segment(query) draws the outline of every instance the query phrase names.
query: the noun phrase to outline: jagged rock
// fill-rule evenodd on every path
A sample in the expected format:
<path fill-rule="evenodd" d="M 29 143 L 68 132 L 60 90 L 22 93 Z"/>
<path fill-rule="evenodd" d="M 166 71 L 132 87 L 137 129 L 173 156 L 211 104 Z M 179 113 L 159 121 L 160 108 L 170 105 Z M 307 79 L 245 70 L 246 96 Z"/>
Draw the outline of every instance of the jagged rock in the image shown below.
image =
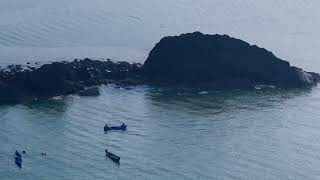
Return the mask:
<path fill-rule="evenodd" d="M 296 71 L 296 75 L 297 74 L 299 79 L 303 85 L 316 85 L 316 84 L 318 80 L 317 80 L 315 75 L 315 79 L 311 73 L 306 72 L 299 68 L 294 67 L 292 68 Z"/>
<path fill-rule="evenodd" d="M 17 87 L 11 86 L 10 86 L 4 83 L 0 80 L 0 93 L 2 98 L 0 99 L 3 100 L 12 100 L 24 97 L 24 96 L 23 92 L 16 88 Z"/>
<path fill-rule="evenodd" d="M 320 82 L 320 74 L 312 72 L 307 72 L 310 74 L 311 74 L 314 80 L 314 81 L 319 82 Z"/>
<path fill-rule="evenodd" d="M 14 65 L 10 66 L 5 70 L 0 70 L 0 99 L 15 97 L 50 97 L 78 93 L 88 87 L 102 84 L 106 82 L 119 82 L 128 78 L 135 77 L 137 69 L 142 66 L 136 64 L 131 64 L 124 62 L 100 61 L 88 59 L 80 60 L 77 59 L 72 62 L 56 62 L 49 64 L 42 65 L 40 68 L 24 70 L 19 66 Z M 98 91 L 92 91 L 95 95 Z"/>
<path fill-rule="evenodd" d="M 320 79 L 318 73 L 309 73 L 297 68 L 290 66 L 289 62 L 280 59 L 265 49 L 253 46 L 241 40 L 230 37 L 226 35 L 206 35 L 199 32 L 184 34 L 178 36 L 166 37 L 160 40 L 152 50 L 149 55 L 142 69 L 142 73 L 153 82 L 157 81 L 161 82 L 178 83 L 184 83 L 196 85 L 201 84 L 214 84 L 223 87 L 227 87 L 231 85 L 232 88 L 238 88 L 237 85 L 241 88 L 242 84 L 238 80 L 240 79 L 245 80 L 246 84 L 263 84 L 289 88 L 307 86 L 316 84 Z"/>
<path fill-rule="evenodd" d="M 253 46 L 243 41 L 224 35 L 205 35 L 199 32 L 179 35 L 177 36 L 163 38 L 151 51 L 144 65 L 134 63 L 122 62 L 102 61 L 87 59 L 79 60 L 77 59 L 72 62 L 56 62 L 39 67 L 31 67 L 29 64 L 29 69 L 25 69 L 19 65 L 11 65 L 4 69 L 0 70 L 0 100 L 5 99 L 16 99 L 28 97 L 51 97 L 77 93 L 84 96 L 95 96 L 100 94 L 98 87 L 86 89 L 85 88 L 102 84 L 114 83 L 119 87 L 124 87 L 144 84 L 167 85 L 176 85 L 185 84 L 197 87 L 210 87 L 219 89 L 228 88 L 237 88 L 248 89 L 252 88 L 256 85 L 272 85 L 282 87 L 290 88 L 316 85 L 320 80 L 320 76 L 318 73 L 306 72 L 301 69 L 291 66 L 287 61 L 281 60 L 265 49 Z"/>
<path fill-rule="evenodd" d="M 133 76 L 129 78 L 126 78 L 122 80 L 118 83 L 119 85 L 119 83 L 125 86 L 134 86 L 144 84 L 145 82 L 144 78 L 140 76 Z"/>
<path fill-rule="evenodd" d="M 100 94 L 99 88 L 97 87 L 92 87 L 94 88 L 90 88 L 80 91 L 78 94 L 81 96 L 99 96 Z"/>

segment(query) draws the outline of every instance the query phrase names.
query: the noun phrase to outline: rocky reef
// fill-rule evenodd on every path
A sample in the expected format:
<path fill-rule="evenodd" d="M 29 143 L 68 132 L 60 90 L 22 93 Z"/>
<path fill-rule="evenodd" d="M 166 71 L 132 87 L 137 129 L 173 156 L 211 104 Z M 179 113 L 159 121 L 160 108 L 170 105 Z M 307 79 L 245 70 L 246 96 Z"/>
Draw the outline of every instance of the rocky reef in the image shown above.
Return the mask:
<path fill-rule="evenodd" d="M 289 62 L 279 59 L 272 53 L 262 48 L 247 43 L 241 40 L 230 37 L 226 35 L 208 35 L 197 32 L 176 36 L 166 37 L 160 40 L 151 51 L 143 67 L 143 72 L 150 81 L 177 83 L 182 83 L 197 86 L 208 86 L 214 88 L 249 88 L 259 84 L 270 85 L 287 88 L 291 88 L 316 85 L 319 80 L 319 74 L 306 72 L 299 68 L 290 66 Z"/>
<path fill-rule="evenodd" d="M 129 78 L 140 79 L 137 76 L 137 71 L 141 68 L 141 64 L 132 64 L 125 62 L 99 61 L 97 60 L 86 59 L 82 60 L 75 60 L 72 62 L 56 62 L 49 64 L 42 65 L 40 68 L 24 69 L 19 65 L 14 66 L 12 65 L 7 68 L 0 71 L 0 100 L 11 100 L 35 97 L 44 97 L 44 98 L 62 95 L 73 94 L 77 94 L 85 96 L 94 95 L 100 95 L 96 88 L 92 89 L 86 89 L 86 87 L 103 84 L 114 83 L 122 84 L 120 83 L 130 82 L 134 81 Z"/>
<path fill-rule="evenodd" d="M 160 84 L 173 85 L 182 84 L 194 87 L 201 87 L 221 89 L 244 88 L 251 88 L 257 85 L 271 85 L 286 88 L 296 88 L 316 85 L 320 80 L 320 74 L 312 72 L 306 72 L 299 68 L 290 66 L 289 62 L 279 59 L 272 53 L 264 49 L 247 43 L 241 40 L 230 37 L 226 35 L 206 35 L 199 32 L 195 32 L 176 36 L 166 37 L 160 40 L 151 51 L 144 65 L 135 63 L 91 60 L 92 59 L 75 60 L 71 62 L 57 62 L 43 65 L 37 68 L 32 67 L 26 69 L 19 65 L 11 65 L 4 69 L 0 70 L 0 101 L 7 100 L 14 100 L 27 98 L 44 97 L 44 98 L 70 94 L 78 94 L 82 96 L 96 96 L 100 94 L 99 89 L 95 87 L 91 88 L 90 87 L 102 84 L 114 83 L 123 86 L 145 84 Z"/>

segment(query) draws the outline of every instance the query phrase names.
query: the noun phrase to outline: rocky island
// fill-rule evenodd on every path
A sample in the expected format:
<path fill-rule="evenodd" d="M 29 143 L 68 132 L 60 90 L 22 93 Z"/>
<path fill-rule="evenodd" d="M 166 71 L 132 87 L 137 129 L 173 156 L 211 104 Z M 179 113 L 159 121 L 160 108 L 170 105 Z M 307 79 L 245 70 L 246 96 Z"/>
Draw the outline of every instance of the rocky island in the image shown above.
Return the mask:
<path fill-rule="evenodd" d="M 142 67 L 144 75 L 153 81 L 191 84 L 195 86 L 207 86 L 215 88 L 249 88 L 256 85 L 272 85 L 285 88 L 291 88 L 316 85 L 320 78 L 319 74 L 306 72 L 299 68 L 290 66 L 289 62 L 280 59 L 265 49 L 249 44 L 244 41 L 230 37 L 226 35 L 208 35 L 197 32 L 177 36 L 165 37 L 152 49 L 143 67 Z"/>
<path fill-rule="evenodd" d="M 181 84 L 194 87 L 203 87 L 220 89 L 245 88 L 251 88 L 257 85 L 272 85 L 285 88 L 296 88 L 316 85 L 320 79 L 320 75 L 312 72 L 306 72 L 299 68 L 290 66 L 289 62 L 280 59 L 265 49 L 247 43 L 241 40 L 230 37 L 226 35 L 208 35 L 197 32 L 173 36 L 162 38 L 151 51 L 147 59 L 144 64 L 122 62 L 102 61 L 87 59 L 79 60 L 75 60 L 71 62 L 56 62 L 49 64 L 45 64 L 38 68 L 23 69 L 20 65 L 10 66 L 6 69 L 0 70 L 0 100 L 14 100 L 26 98 L 42 97 L 46 98 L 60 95 L 77 94 L 87 96 L 100 94 L 97 88 L 88 88 L 96 85 L 114 83 L 122 86 L 144 84 L 161 84 L 172 85 Z"/>

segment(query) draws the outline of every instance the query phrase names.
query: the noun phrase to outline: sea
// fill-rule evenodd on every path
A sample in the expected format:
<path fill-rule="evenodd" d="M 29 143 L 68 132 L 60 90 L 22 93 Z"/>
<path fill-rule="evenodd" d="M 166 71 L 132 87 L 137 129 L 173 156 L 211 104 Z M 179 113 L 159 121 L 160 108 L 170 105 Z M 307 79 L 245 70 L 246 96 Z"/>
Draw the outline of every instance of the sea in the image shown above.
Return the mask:
<path fill-rule="evenodd" d="M 257 86 L 254 90 L 246 91 L 241 90 L 217 91 L 206 89 L 191 89 L 180 87 L 139 86 L 123 88 L 111 84 L 99 86 L 101 95 L 97 97 L 80 97 L 76 95 L 60 96 L 49 99 L 37 99 L 17 104 L 8 104 L 0 102 L 0 180 L 26 180 L 137 179 L 320 179 L 320 87 L 286 90 L 270 86 Z M 320 72 L 319 52 L 320 46 L 320 11 L 320 1 L 314 0 L 227 0 L 138 0 L 134 1 L 122 0 L 27 0 L 0 0 L 0 66 L 4 67 L 9 64 L 44 63 L 55 61 L 71 61 L 76 58 L 91 58 L 103 60 L 110 58 L 116 61 L 144 62 L 152 48 L 162 37 L 197 31 L 209 34 L 227 34 L 272 51 L 276 56 L 308 71 Z M 112 131 L 105 133 L 102 128 L 106 125 L 120 125 L 123 121 L 128 127 L 126 131 Z M 16 166 L 14 160 L 16 150 L 20 152 L 27 151 L 22 156 L 22 169 Z M 121 157 L 120 163 L 116 163 L 105 156 L 105 149 Z"/>

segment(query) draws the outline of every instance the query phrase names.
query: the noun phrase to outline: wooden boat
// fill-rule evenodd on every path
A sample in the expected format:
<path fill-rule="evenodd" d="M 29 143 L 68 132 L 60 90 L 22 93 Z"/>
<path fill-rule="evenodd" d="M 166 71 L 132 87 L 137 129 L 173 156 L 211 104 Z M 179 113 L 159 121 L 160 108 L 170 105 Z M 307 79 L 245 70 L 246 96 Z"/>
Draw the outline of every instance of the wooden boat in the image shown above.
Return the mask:
<path fill-rule="evenodd" d="M 123 131 L 127 129 L 127 125 L 124 124 L 124 123 L 120 126 L 114 126 L 108 127 L 110 126 L 106 125 L 105 124 L 104 131 L 115 130 L 123 130 Z"/>
<path fill-rule="evenodd" d="M 15 163 L 20 169 L 22 166 L 22 158 L 20 157 L 15 157 Z"/>
<path fill-rule="evenodd" d="M 106 152 L 106 156 L 108 157 L 115 162 L 119 163 L 120 159 L 120 157 L 112 153 L 108 152 L 107 148 L 105 151 Z"/>
<path fill-rule="evenodd" d="M 15 164 L 20 168 L 22 167 L 22 162 L 16 161 L 15 160 Z"/>

